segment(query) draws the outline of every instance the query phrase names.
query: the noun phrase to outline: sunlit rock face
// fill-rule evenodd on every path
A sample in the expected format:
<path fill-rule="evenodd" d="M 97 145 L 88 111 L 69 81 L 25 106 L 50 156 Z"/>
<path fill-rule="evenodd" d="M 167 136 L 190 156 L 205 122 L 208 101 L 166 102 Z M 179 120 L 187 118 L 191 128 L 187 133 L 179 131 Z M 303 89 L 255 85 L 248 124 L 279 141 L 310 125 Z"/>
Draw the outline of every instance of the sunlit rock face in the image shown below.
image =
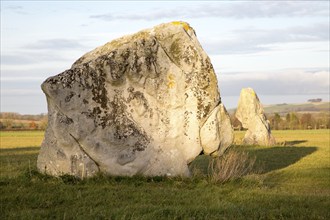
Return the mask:
<path fill-rule="evenodd" d="M 266 118 L 263 108 L 255 91 L 251 88 L 243 88 L 241 91 L 239 100 L 238 105 L 235 116 L 242 124 L 244 128 L 248 129 L 244 137 L 243 142 L 244 144 L 253 145 L 259 145 L 270 146 L 275 144 L 276 142 L 274 138 L 271 133 L 269 122 Z"/>
<path fill-rule="evenodd" d="M 41 172 L 57 176 L 64 174 L 74 175 L 82 178 L 92 176 L 99 172 L 114 175 L 126 175 L 131 176 L 137 174 L 151 176 L 160 175 L 177 176 L 189 176 L 188 164 L 204 150 L 204 154 L 221 155 L 232 142 L 232 129 L 228 115 L 220 100 L 216 76 L 209 58 L 202 48 L 196 37 L 195 31 L 185 22 L 172 22 L 117 39 L 97 48 L 78 59 L 69 70 L 48 79 L 42 84 L 42 89 L 47 96 L 49 122 L 39 156 L 37 166 Z"/>
<path fill-rule="evenodd" d="M 204 154 L 215 156 L 221 156 L 225 151 L 232 143 L 234 138 L 234 135 L 229 115 L 226 110 L 223 104 L 219 104 L 219 105 L 215 107 L 209 115 L 209 117 L 201 128 L 200 132 L 201 142 L 203 149 Z"/>

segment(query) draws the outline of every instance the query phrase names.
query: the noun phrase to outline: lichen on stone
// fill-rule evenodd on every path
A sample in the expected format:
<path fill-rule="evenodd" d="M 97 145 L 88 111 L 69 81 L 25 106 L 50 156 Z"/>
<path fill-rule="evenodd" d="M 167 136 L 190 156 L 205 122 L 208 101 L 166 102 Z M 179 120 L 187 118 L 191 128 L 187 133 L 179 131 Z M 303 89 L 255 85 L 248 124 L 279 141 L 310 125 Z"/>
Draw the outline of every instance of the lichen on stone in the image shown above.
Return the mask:
<path fill-rule="evenodd" d="M 170 24 L 178 26 L 182 26 L 185 30 L 186 31 L 190 30 L 191 28 L 189 24 L 185 22 L 179 21 L 174 21 Z"/>

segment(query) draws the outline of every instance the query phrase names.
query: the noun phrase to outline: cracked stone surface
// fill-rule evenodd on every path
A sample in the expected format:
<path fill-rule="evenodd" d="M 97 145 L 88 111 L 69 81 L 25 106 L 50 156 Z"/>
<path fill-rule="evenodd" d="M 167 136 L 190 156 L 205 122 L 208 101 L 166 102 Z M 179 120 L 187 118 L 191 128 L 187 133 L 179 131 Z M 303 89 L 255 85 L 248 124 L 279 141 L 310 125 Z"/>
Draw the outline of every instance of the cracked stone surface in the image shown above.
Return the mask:
<path fill-rule="evenodd" d="M 243 88 L 241 91 L 237 109 L 235 115 L 237 119 L 241 122 L 244 128 L 248 129 L 243 139 L 243 143 L 249 145 L 258 145 L 271 146 L 276 144 L 275 138 L 272 136 L 270 127 L 269 122 L 265 116 L 263 108 L 255 91 L 251 88 Z"/>
<path fill-rule="evenodd" d="M 42 89 L 46 96 L 48 105 L 48 125 L 38 158 L 37 166 L 41 172 L 56 176 L 66 174 L 82 177 L 89 177 L 101 172 L 112 175 L 126 175 L 131 176 L 137 174 L 151 176 L 159 175 L 178 176 L 189 176 L 188 164 L 202 152 L 216 156 L 220 155 L 231 145 L 233 133 L 228 114 L 221 102 L 216 76 L 209 58 L 202 48 L 196 37 L 195 31 L 185 22 L 171 22 L 114 40 L 84 55 L 75 62 L 70 69 L 47 79 L 42 85 Z"/>

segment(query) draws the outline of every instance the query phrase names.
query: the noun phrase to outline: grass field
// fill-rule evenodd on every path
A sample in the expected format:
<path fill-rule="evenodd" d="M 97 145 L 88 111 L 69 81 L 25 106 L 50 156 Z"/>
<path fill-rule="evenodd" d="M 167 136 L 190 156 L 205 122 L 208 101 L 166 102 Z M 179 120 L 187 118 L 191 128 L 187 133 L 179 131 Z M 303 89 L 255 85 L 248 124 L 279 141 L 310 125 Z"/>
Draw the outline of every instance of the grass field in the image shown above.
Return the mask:
<path fill-rule="evenodd" d="M 207 171 L 209 158 L 205 156 L 200 156 L 192 163 L 191 168 L 195 170 L 196 175 L 191 179 L 156 177 L 151 178 L 143 177 L 112 177 L 100 176 L 86 180 L 78 180 L 69 176 L 55 178 L 39 174 L 36 170 L 36 161 L 38 152 L 43 136 L 43 132 L 0 132 L 1 143 L 0 162 L 1 166 L 0 183 L 1 204 L 0 209 L 0 219 L 330 219 L 330 130 L 309 130 L 307 131 L 274 131 L 274 136 L 279 143 L 286 143 L 271 147 L 243 146 L 239 145 L 244 132 L 236 132 L 236 150 L 248 152 L 251 157 L 257 157 L 253 173 L 240 179 L 220 184 L 208 180 Z"/>

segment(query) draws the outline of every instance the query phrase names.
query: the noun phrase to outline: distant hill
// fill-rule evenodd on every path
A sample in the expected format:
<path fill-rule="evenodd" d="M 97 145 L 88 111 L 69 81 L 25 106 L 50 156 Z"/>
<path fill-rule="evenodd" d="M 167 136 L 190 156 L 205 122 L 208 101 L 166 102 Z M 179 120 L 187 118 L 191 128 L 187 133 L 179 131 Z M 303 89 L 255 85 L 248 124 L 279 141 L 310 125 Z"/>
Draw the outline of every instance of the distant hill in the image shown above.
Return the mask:
<path fill-rule="evenodd" d="M 271 105 L 264 105 L 264 109 L 267 114 L 277 113 L 281 114 L 285 114 L 291 112 L 302 112 L 300 113 L 306 112 L 313 113 L 326 112 L 330 112 L 330 102 L 310 102 L 306 103 L 288 104 L 287 103 Z M 236 109 L 228 109 L 229 113 L 234 113 Z"/>

